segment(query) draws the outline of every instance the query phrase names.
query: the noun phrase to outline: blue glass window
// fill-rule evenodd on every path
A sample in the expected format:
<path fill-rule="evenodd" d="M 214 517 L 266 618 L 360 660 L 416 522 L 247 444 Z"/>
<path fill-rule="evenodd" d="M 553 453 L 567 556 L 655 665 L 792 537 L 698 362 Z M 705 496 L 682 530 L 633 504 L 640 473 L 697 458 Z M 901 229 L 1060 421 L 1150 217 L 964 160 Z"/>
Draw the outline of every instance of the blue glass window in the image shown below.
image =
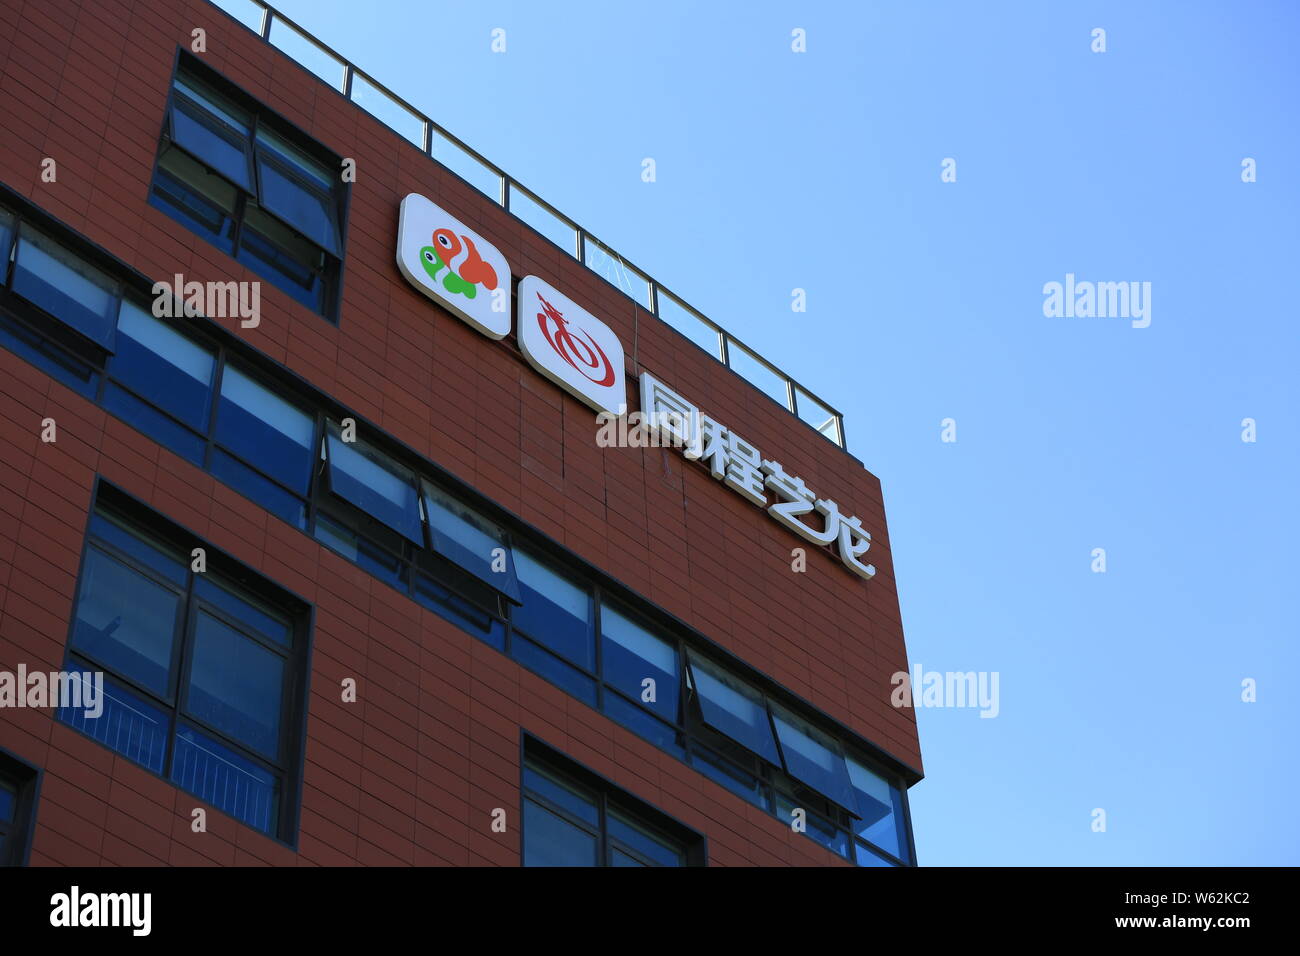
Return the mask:
<path fill-rule="evenodd" d="M 757 690 L 715 665 L 690 652 L 689 659 L 691 676 L 704 722 L 713 729 L 725 735 L 774 765 L 781 766 L 777 744 L 773 737 L 764 696 Z"/>
<path fill-rule="evenodd" d="M 183 598 L 182 594 L 148 577 L 92 545 L 87 551 L 81 580 L 72 642 L 74 647 L 115 672 L 129 677 L 164 699 L 170 695 L 170 675 Z"/>
<path fill-rule="evenodd" d="M 859 818 L 854 821 L 854 830 L 858 837 L 865 839 L 898 858 L 907 861 L 907 844 L 904 829 L 904 817 L 901 791 L 882 776 L 850 756 L 847 760 L 847 768 L 856 800 L 856 812 Z"/>
<path fill-rule="evenodd" d="M 538 770 L 535 766 L 526 765 L 524 772 L 524 781 L 525 789 L 593 827 L 598 825 L 598 809 L 594 798 L 583 790 Z"/>
<path fill-rule="evenodd" d="M 270 833 L 274 832 L 278 811 L 280 784 L 278 776 L 194 728 L 181 724 L 177 728 L 171 775 L 172 780 L 185 789 L 256 829 Z"/>
<path fill-rule="evenodd" d="M 856 809 L 856 802 L 841 749 L 836 741 L 774 702 L 772 712 L 787 771 L 792 776 L 842 807 L 852 810 Z"/>
<path fill-rule="evenodd" d="M 249 200 L 246 205 L 237 258 L 278 288 L 314 311 L 323 312 L 326 289 L 322 253 L 311 243 L 301 238 Z"/>
<path fill-rule="evenodd" d="M 328 448 L 330 488 L 333 493 L 418 545 L 423 546 L 423 535 L 418 498 L 413 474 L 380 452 L 361 441 L 345 442 L 336 423 L 330 422 L 328 432 Z"/>
<path fill-rule="evenodd" d="M 20 227 L 17 253 L 11 286 L 15 292 L 108 351 L 112 351 L 120 293 L 118 285 L 106 275 L 49 238 L 24 224 Z"/>
<path fill-rule="evenodd" d="M 899 865 L 889 861 L 875 853 L 862 842 L 858 840 L 855 844 L 855 858 L 858 865 L 866 867 L 895 867 Z"/>
<path fill-rule="evenodd" d="M 551 652 L 521 634 L 515 634 L 511 642 L 511 653 L 516 660 L 590 706 L 595 707 L 597 702 L 597 689 L 595 680 Z"/>
<path fill-rule="evenodd" d="M 590 593 L 527 551 L 516 549 L 514 557 L 522 604 L 512 610 L 512 625 L 560 655 L 588 671 L 593 671 L 595 664 L 592 599 Z"/>
<path fill-rule="evenodd" d="M 75 357 L 23 323 L 0 313 L 0 344 L 44 371 L 76 393 L 93 400 L 97 387 L 99 377 L 94 367 Z"/>
<path fill-rule="evenodd" d="M 57 718 L 254 827 L 278 836 L 287 819 L 281 799 L 286 774 L 297 758 L 288 753 L 290 710 L 302 670 L 301 637 L 272 587 L 256 584 L 252 572 L 226 567 L 228 558 L 209 553 L 214 566 L 200 574 L 191 570 L 184 543 L 175 552 L 153 540 L 192 541 L 186 532 L 171 526 L 140 525 L 142 506 L 124 500 L 95 509 L 79 585 L 67 668 L 87 687 L 78 706 L 62 705 Z M 103 698 L 88 696 L 97 679 L 103 683 Z M 116 500 L 121 494 L 105 485 L 100 492 Z"/>
<path fill-rule="evenodd" d="M 404 589 L 404 566 L 401 559 L 339 522 L 333 520 L 323 513 L 319 513 L 316 518 L 314 530 L 315 537 L 324 544 L 358 565 L 371 574 L 399 589 Z"/>
<path fill-rule="evenodd" d="M 197 619 L 186 711 L 224 733 L 272 759 L 278 756 L 282 688 L 284 680 L 284 659 L 213 616 L 201 611 Z"/>
<path fill-rule="evenodd" d="M 315 454 L 315 419 L 233 366 L 227 365 L 223 372 L 215 434 L 218 443 L 232 453 L 301 495 L 307 495 Z"/>
<path fill-rule="evenodd" d="M 262 636 L 285 648 L 290 647 L 292 642 L 292 628 L 290 623 L 277 614 L 255 604 L 236 593 L 233 587 L 224 586 L 211 572 L 195 579 L 194 591 L 196 595 L 234 617 Z"/>
<path fill-rule="evenodd" d="M 178 78 L 173 86 L 180 95 L 175 98 L 171 117 L 173 140 L 234 183 L 250 191 L 248 144 L 251 129 L 247 115 L 195 81 Z"/>
<path fill-rule="evenodd" d="M 12 787 L 5 781 L 0 781 L 0 823 L 12 823 L 16 806 L 17 796 L 16 789 Z"/>
<path fill-rule="evenodd" d="M 482 608 L 441 584 L 428 575 L 417 573 L 415 587 L 415 600 L 499 650 L 505 651 L 505 623 Z"/>
<path fill-rule="evenodd" d="M 123 300 L 119 314 L 115 354 L 108 365 L 109 375 L 195 430 L 206 431 L 210 409 L 212 377 L 215 366 L 214 354 L 159 320 L 131 300 Z"/>
<path fill-rule="evenodd" d="M 602 676 L 607 683 L 661 717 L 674 723 L 678 721 L 679 683 L 679 661 L 676 646 L 659 638 L 608 603 L 603 603 L 601 611 L 602 651 Z M 653 680 L 653 685 L 645 685 L 647 679 Z M 646 700 L 652 691 L 654 700 Z"/>
<path fill-rule="evenodd" d="M 682 735 L 675 727 L 657 718 L 637 704 L 632 703 L 612 691 L 606 690 L 603 700 L 603 709 L 608 717 L 651 743 L 681 759 L 685 760 L 685 751 L 681 743 Z"/>
<path fill-rule="evenodd" d="M 170 728 L 169 717 L 167 712 L 113 681 L 105 679 L 103 683 L 103 703 L 97 715 L 85 706 L 78 708 L 66 706 L 60 708 L 57 718 L 129 759 L 161 775 L 163 770 Z M 93 679 L 90 669 L 69 664 L 65 670 L 77 674 L 84 683 Z"/>
<path fill-rule="evenodd" d="M 179 553 L 172 549 L 135 533 L 117 522 L 99 513 L 91 515 L 90 530 L 92 536 L 112 546 L 135 561 L 144 565 L 164 579 L 182 590 L 186 587 L 189 573 L 187 564 Z"/>
<path fill-rule="evenodd" d="M 0 207 L 0 285 L 3 285 L 7 277 L 9 255 L 14 234 L 14 215 L 6 209 Z"/>
<path fill-rule="evenodd" d="M 592 866 L 597 864 L 598 838 L 596 834 L 581 828 L 531 799 L 524 799 L 524 842 L 523 865 L 527 867 L 559 867 Z"/>
<path fill-rule="evenodd" d="M 516 602 L 520 599 L 513 557 L 506 534 L 499 526 L 485 518 L 476 511 L 430 483 L 425 482 L 423 486 L 425 507 L 433 549 Z"/>
<path fill-rule="evenodd" d="M 126 389 L 110 381 L 105 387 L 102 404 L 105 409 L 192 463 L 202 468 L 206 446 L 205 439 Z"/>
<path fill-rule="evenodd" d="M 708 748 L 698 744 L 693 744 L 691 750 L 691 763 L 696 769 L 716 782 L 757 806 L 767 807 L 767 792 L 764 782 L 754 773 L 738 765 L 729 759 Z"/>
<path fill-rule="evenodd" d="M 531 756 L 526 760 L 523 772 L 523 834 L 525 866 L 683 866 L 687 863 L 685 847 L 636 815 L 627 812 L 628 795 L 608 785 L 594 782 L 590 785 L 579 784 Z"/>
<path fill-rule="evenodd" d="M 211 473 L 223 482 L 291 525 L 300 529 L 306 529 L 306 506 L 304 501 L 238 459 L 217 448 L 213 454 L 210 466 Z"/>
<path fill-rule="evenodd" d="M 205 73 L 191 56 L 182 53 L 182 66 L 176 75 L 162 145 L 150 193 L 150 203 L 236 259 L 271 284 L 311 310 L 333 319 L 342 255 L 341 199 L 345 188 L 336 159 L 320 159 L 329 151 L 291 143 L 292 130 L 249 98 L 214 79 L 199 79 Z"/>
<path fill-rule="evenodd" d="M 259 128 L 257 135 L 257 165 L 260 189 L 259 196 L 261 205 L 317 245 L 336 255 L 339 251 L 339 233 L 332 191 L 335 176 L 325 167 L 265 128 Z"/>
<path fill-rule="evenodd" d="M 233 186 L 179 150 L 169 149 L 160 158 L 149 201 L 228 254 L 233 254 L 235 215 L 238 192 Z"/>
<path fill-rule="evenodd" d="M 848 836 L 846 832 L 819 814 L 797 804 L 783 795 L 777 793 L 775 801 L 776 816 L 788 824 L 794 820 L 794 809 L 802 809 L 806 835 L 840 856 L 847 856 L 849 851 Z"/>
<path fill-rule="evenodd" d="M 608 815 L 607 830 L 612 852 L 627 857 L 629 852 L 638 855 L 641 859 L 630 858 L 614 865 L 683 866 L 684 855 L 678 846 L 655 835 L 626 816 L 611 810 Z"/>

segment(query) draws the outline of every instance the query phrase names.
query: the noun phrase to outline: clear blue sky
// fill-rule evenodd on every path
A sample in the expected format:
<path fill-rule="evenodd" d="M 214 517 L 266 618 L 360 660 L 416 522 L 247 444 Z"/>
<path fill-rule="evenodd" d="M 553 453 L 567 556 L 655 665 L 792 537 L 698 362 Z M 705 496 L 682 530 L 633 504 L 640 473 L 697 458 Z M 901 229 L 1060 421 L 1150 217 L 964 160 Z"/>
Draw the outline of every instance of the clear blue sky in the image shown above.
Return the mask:
<path fill-rule="evenodd" d="M 1299 5 L 1287 2 L 808 3 L 659 3 L 280 0 L 279 8 L 843 410 L 850 448 L 884 484 L 910 657 L 928 670 L 1000 672 L 1001 715 L 982 720 L 974 710 L 921 710 L 919 718 L 927 778 L 910 792 L 922 864 L 1299 864 L 1296 549 L 1300 539 L 1296 299 L 1300 226 Z M 1070 272 L 1082 280 L 1152 282 L 1151 327 L 1135 330 L 1126 319 L 1043 317 L 1043 285 Z M 792 288 L 806 288 L 809 313 L 792 323 Z M 1258 183 L 1241 182 L 1242 158 L 1258 160 Z M 807 54 L 790 52 L 792 28 L 807 30 Z M 1240 702 L 1242 679 L 1258 681 L 1258 703 Z M 957 159 L 957 183 L 940 183 L 940 162 Z M 1107 30 L 1107 53 L 1090 52 L 1092 28 Z M 940 421 L 956 419 L 957 443 L 940 442 Z M 1092 549 L 1107 549 L 1107 573 L 1090 571 Z M 1241 442 L 1241 420 L 1258 421 L 1258 442 Z M 657 183 L 640 181 L 642 158 L 656 159 Z M 507 53 L 490 52 L 494 27 L 506 29 Z M 1104 807 L 1108 831 L 1092 833 L 1090 813 Z"/>

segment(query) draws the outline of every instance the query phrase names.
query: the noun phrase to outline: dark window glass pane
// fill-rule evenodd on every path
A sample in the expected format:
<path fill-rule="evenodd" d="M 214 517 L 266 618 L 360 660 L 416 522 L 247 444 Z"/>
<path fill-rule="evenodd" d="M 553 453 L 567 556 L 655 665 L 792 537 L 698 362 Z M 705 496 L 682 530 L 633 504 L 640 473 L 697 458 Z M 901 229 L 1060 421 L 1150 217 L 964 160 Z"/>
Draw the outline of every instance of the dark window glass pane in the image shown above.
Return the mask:
<path fill-rule="evenodd" d="M 558 866 L 595 866 L 597 862 L 597 840 L 596 836 L 559 817 L 532 800 L 524 800 L 524 866 L 533 867 Z"/>
<path fill-rule="evenodd" d="M 870 867 L 894 867 L 899 865 L 887 860 L 879 856 L 861 842 L 855 843 L 856 861 L 859 866 Z"/>
<path fill-rule="evenodd" d="M 7 272 L 11 244 L 14 234 L 14 217 L 12 213 L 5 209 L 0 208 L 0 285 L 3 285 Z"/>
<path fill-rule="evenodd" d="M 181 74 L 176 77 L 173 87 L 194 103 L 201 106 L 204 110 L 241 134 L 246 136 L 250 134 L 251 120 L 248 113 L 208 86 L 205 82 L 194 76 L 187 74 Z"/>
<path fill-rule="evenodd" d="M 285 660 L 204 611 L 197 615 L 189 690 L 186 701 L 186 712 L 205 721 L 225 734 L 274 759 L 278 756 L 281 703 Z"/>
<path fill-rule="evenodd" d="M 835 740 L 784 708 L 774 703 L 772 712 L 788 773 L 845 809 L 856 810 L 856 802 L 841 749 Z"/>
<path fill-rule="evenodd" d="M 215 477 L 293 526 L 303 530 L 306 526 L 306 507 L 304 501 L 220 449 L 216 449 L 213 454 L 210 470 Z"/>
<path fill-rule="evenodd" d="M 729 737 L 770 762 L 779 766 L 780 762 L 776 743 L 773 737 L 763 695 L 739 679 L 694 654 L 689 654 L 691 672 L 704 721 L 712 728 Z"/>
<path fill-rule="evenodd" d="M 234 217 L 237 189 L 177 149 L 168 149 L 160 159 L 150 198 L 151 203 L 228 254 L 233 253 Z"/>
<path fill-rule="evenodd" d="M 192 727 L 178 725 L 171 777 L 178 785 L 245 823 L 263 832 L 274 834 L 278 811 L 280 778 Z"/>
<path fill-rule="evenodd" d="M 78 597 L 73 645 L 114 671 L 133 680 L 162 697 L 169 697 L 171 663 L 182 597 L 93 546 L 87 549 Z"/>
<path fill-rule="evenodd" d="M 595 681 L 520 634 L 515 634 L 511 642 L 511 651 L 516 660 L 592 707 L 596 707 L 596 686 Z"/>
<path fill-rule="evenodd" d="M 159 320 L 135 303 L 124 300 L 119 315 L 115 354 L 108 364 L 109 377 L 126 385 L 136 394 L 161 407 L 173 416 L 197 431 L 207 432 L 215 357 L 212 353 Z"/>
<path fill-rule="evenodd" d="M 179 552 L 131 532 L 101 513 L 92 514 L 89 529 L 91 536 L 100 539 L 145 565 L 180 588 L 185 588 L 188 578 L 188 562 Z"/>
<path fill-rule="evenodd" d="M 644 867 L 648 865 L 616 848 L 611 848 L 610 857 L 610 865 L 614 867 Z"/>
<path fill-rule="evenodd" d="M 0 823 L 12 823 L 17 801 L 17 794 L 16 789 L 4 781 L 0 781 Z M 0 227 L 4 226 L 2 220 L 0 220 Z"/>
<path fill-rule="evenodd" d="M 113 750 L 157 773 L 162 773 L 169 731 L 170 714 L 106 678 L 103 682 L 103 704 L 98 714 L 87 708 L 61 707 L 57 718 Z M 69 664 L 68 672 L 80 674 L 84 682 L 91 680 L 91 671 Z"/>
<path fill-rule="evenodd" d="M 274 613 L 240 596 L 233 590 L 217 582 L 211 574 L 196 577 L 194 592 L 197 596 L 215 605 L 262 635 L 287 648 L 292 643 L 292 629 L 289 623 Z"/>
<path fill-rule="evenodd" d="M 177 96 L 172 114 L 172 133 L 174 141 L 212 168 L 247 191 L 253 191 L 249 180 L 248 145 L 247 134 L 231 130 L 183 97 Z"/>
<path fill-rule="evenodd" d="M 417 494 L 412 473 L 381 453 L 360 441 L 343 442 L 337 424 L 330 422 L 328 448 L 331 491 L 418 545 L 423 546 L 423 535 Z"/>
<path fill-rule="evenodd" d="M 522 605 L 512 610 L 512 624 L 557 653 L 590 671 L 595 663 L 591 600 L 589 592 L 527 552 L 517 548 L 514 555 Z"/>
<path fill-rule="evenodd" d="M 341 168 L 336 169 L 309 155 L 280 136 L 272 132 L 263 125 L 257 132 L 257 143 L 259 150 L 290 169 L 306 180 L 311 187 L 328 192 L 340 181 Z"/>
<path fill-rule="evenodd" d="M 524 787 L 531 795 L 544 799 L 594 827 L 598 826 L 598 811 L 595 797 L 583 788 L 560 779 L 531 765 L 526 765 L 524 772 Z"/>
<path fill-rule="evenodd" d="M 259 199 L 262 207 L 280 218 L 312 242 L 337 256 L 340 251 L 332 195 L 308 187 L 287 171 L 283 163 L 263 150 L 258 156 L 258 169 L 260 189 Z"/>
<path fill-rule="evenodd" d="M 223 371 L 215 436 L 218 443 L 262 472 L 274 478 L 303 495 L 307 495 L 315 454 L 315 423 L 312 417 L 236 368 L 228 365 Z"/>
<path fill-rule="evenodd" d="M 246 205 L 239 250 L 236 257 L 272 284 L 315 312 L 324 313 L 325 287 L 323 254 L 310 243 L 302 239 L 249 201 Z"/>
<path fill-rule="evenodd" d="M 691 764 L 704 775 L 758 806 L 765 807 L 767 802 L 765 788 L 760 778 L 705 747 L 693 746 L 691 750 Z"/>
<path fill-rule="evenodd" d="M 854 830 L 856 834 L 897 857 L 906 861 L 907 856 L 901 791 L 882 776 L 850 756 L 847 765 L 856 799 L 856 811 L 861 819 L 854 821 Z"/>
<path fill-rule="evenodd" d="M 679 660 L 676 646 L 658 637 L 607 603 L 602 603 L 601 616 L 602 642 L 602 668 L 605 681 L 666 720 L 678 721 L 679 679 Z M 649 689 L 643 684 L 647 678 L 653 680 L 653 702 L 645 699 Z"/>
<path fill-rule="evenodd" d="M 499 650 L 505 650 L 505 623 L 472 602 L 463 598 L 425 574 L 416 574 L 415 598 L 420 603 Z"/>
<path fill-rule="evenodd" d="M 110 382 L 104 390 L 103 405 L 105 409 L 192 463 L 202 468 L 206 445 L 206 441 L 189 429 L 121 387 Z"/>
<path fill-rule="evenodd" d="M 776 814 L 780 820 L 788 825 L 794 821 L 793 810 L 799 808 L 805 810 L 806 835 L 841 856 L 848 856 L 849 852 L 848 837 L 847 833 L 807 807 L 802 807 L 783 795 L 778 793 L 775 798 Z"/>
<path fill-rule="evenodd" d="M 93 399 L 97 388 L 98 376 L 91 365 L 77 359 L 23 323 L 0 314 L 0 344 L 12 351 L 84 397 Z"/>
<path fill-rule="evenodd" d="M 660 866 L 681 866 L 683 862 L 683 855 L 680 849 L 671 841 L 656 835 L 617 811 L 612 811 L 608 814 L 607 825 L 607 833 L 610 839 L 616 840 Z"/>
<path fill-rule="evenodd" d="M 680 741 L 679 731 L 655 717 L 638 705 L 627 701 L 615 692 L 606 689 L 603 705 L 604 711 L 611 719 L 680 759 L 685 759 L 685 753 Z"/>
<path fill-rule="evenodd" d="M 314 532 L 317 539 L 367 571 L 401 590 L 405 590 L 403 562 L 396 556 L 371 542 L 351 529 L 323 514 L 317 514 Z"/>
<path fill-rule="evenodd" d="M 424 486 L 424 501 L 434 549 L 450 560 L 515 601 L 520 600 L 513 557 L 504 530 L 458 500 L 426 482 Z"/>
<path fill-rule="evenodd" d="M 21 226 L 12 284 L 14 291 L 107 350 L 112 351 L 119 299 L 119 287 L 113 280 L 49 238 L 25 225 Z"/>

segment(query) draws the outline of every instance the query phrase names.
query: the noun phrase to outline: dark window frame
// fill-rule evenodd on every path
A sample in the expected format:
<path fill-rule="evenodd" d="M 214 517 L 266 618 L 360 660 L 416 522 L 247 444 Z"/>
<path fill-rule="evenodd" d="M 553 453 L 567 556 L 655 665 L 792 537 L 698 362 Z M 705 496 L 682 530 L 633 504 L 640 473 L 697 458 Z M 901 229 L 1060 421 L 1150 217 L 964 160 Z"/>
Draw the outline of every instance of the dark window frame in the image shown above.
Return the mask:
<path fill-rule="evenodd" d="M 524 802 L 530 800 L 597 839 L 597 867 L 611 867 L 612 851 L 616 849 L 639 859 L 648 866 L 660 865 L 649 859 L 640 851 L 611 836 L 608 822 L 610 814 L 616 812 L 633 825 L 647 830 L 652 837 L 665 843 L 675 843 L 679 849 L 682 867 L 707 866 L 707 837 L 636 796 L 527 731 L 521 731 L 520 760 L 520 802 L 519 851 L 520 865 L 525 866 L 527 842 Z M 529 792 L 525 782 L 525 772 L 530 770 L 587 793 L 596 809 L 598 822 L 594 825 L 578 818 L 565 808 L 554 803 L 543 795 Z"/>
<path fill-rule="evenodd" d="M 14 791 L 15 797 L 12 822 L 0 821 L 0 866 L 28 866 L 37 817 L 36 811 L 44 769 L 39 768 L 5 748 L 0 747 L 0 782 L 8 785 Z"/>
<path fill-rule="evenodd" d="M 209 804 L 235 822 L 293 849 L 297 844 L 305 750 L 314 607 L 97 475 L 77 574 L 77 590 L 65 645 L 65 669 L 76 667 L 103 672 L 106 686 L 114 682 L 166 715 L 168 728 L 161 771 L 156 771 L 67 722 L 63 724 L 198 800 L 210 802 L 171 777 L 180 727 L 189 726 L 279 780 L 279 796 L 272 831 L 260 830 L 214 804 Z M 81 588 L 87 557 L 92 547 L 181 597 L 168 674 L 167 694 L 161 696 L 132 677 L 103 664 L 94 655 L 74 645 Z M 199 613 L 206 614 L 284 661 L 276 755 L 274 760 L 187 709 Z M 195 546 L 204 548 L 209 582 L 236 592 L 239 598 L 259 610 L 280 616 L 289 627 L 292 643 L 286 648 L 218 604 L 195 592 L 199 574 L 191 569 L 190 552 Z M 96 535 L 90 526 L 97 515 L 111 521 L 125 532 L 175 554 L 184 568 L 186 581 L 183 589 L 143 561 Z"/>
<path fill-rule="evenodd" d="M 230 250 L 226 250 L 203 235 L 195 233 L 304 307 L 337 326 L 340 322 L 351 186 L 341 178 L 341 157 L 193 54 L 178 45 L 176 52 L 146 199 L 149 204 L 174 220 L 174 214 L 154 200 L 161 162 L 168 150 L 176 149 L 235 190 L 235 206 L 229 213 L 233 221 Z M 261 162 L 266 161 L 297 186 L 321 198 L 321 188 L 277 156 L 274 150 L 258 141 L 258 131 L 262 127 L 327 168 L 339 170 L 339 180 L 332 184 L 329 198 L 339 249 L 331 250 L 305 234 L 262 202 L 263 193 Z M 280 225 L 317 249 L 325 259 L 325 268 L 312 267 L 323 283 L 320 311 L 312 308 L 241 257 L 250 202 Z M 249 185 L 238 183 L 174 137 L 174 111 L 182 108 L 193 122 L 203 125 L 222 138 L 245 141 L 244 156 Z M 176 88 L 177 78 L 204 86 L 248 115 L 250 123 L 247 136 Z M 275 248 L 281 248 L 269 237 L 261 237 Z M 274 154 L 263 160 L 262 151 Z M 297 258 L 282 249 L 292 260 Z"/>

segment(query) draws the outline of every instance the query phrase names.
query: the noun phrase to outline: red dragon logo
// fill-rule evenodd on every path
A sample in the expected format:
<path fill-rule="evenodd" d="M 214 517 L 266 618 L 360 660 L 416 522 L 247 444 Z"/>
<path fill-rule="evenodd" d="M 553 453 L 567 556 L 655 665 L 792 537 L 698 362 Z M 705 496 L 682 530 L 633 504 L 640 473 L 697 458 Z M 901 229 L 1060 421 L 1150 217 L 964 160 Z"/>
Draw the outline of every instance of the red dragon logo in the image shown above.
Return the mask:
<path fill-rule="evenodd" d="M 573 325 L 552 305 L 538 293 L 538 298 L 544 311 L 537 313 L 537 320 L 544 336 L 555 352 L 583 376 L 599 386 L 608 387 L 615 382 L 615 372 L 607 356 L 589 333 Z"/>

